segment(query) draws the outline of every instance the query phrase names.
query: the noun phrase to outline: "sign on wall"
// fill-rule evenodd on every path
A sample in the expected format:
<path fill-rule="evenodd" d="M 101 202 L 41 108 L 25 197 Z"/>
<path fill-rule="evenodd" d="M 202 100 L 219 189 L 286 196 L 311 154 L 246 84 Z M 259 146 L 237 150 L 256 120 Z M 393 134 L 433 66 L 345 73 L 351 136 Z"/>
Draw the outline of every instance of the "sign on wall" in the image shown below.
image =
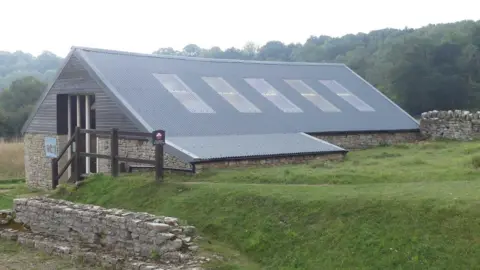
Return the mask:
<path fill-rule="evenodd" d="M 46 157 L 52 158 L 56 158 L 57 156 L 57 139 L 54 137 L 45 137 L 45 151 Z"/>

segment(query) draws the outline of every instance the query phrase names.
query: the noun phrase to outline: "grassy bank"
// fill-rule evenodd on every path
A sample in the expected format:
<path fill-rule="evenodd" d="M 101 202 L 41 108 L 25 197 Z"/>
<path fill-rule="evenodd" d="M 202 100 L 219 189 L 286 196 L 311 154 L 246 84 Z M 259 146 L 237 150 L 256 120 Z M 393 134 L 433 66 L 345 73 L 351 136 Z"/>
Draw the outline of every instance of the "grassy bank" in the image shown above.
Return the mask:
<path fill-rule="evenodd" d="M 330 186 L 283 186 L 232 184 L 192 184 L 169 183 L 160 186 L 140 177 L 124 178 L 114 180 L 100 176 L 90 180 L 83 188 L 62 197 L 74 201 L 177 216 L 196 226 L 209 238 L 229 245 L 266 269 L 471 269 L 480 264 L 480 222 L 479 194 L 480 182 L 472 181 L 440 182 Z M 249 269 L 243 266 L 237 269 Z"/>
<path fill-rule="evenodd" d="M 226 262 L 216 264 L 211 269 L 390 269 L 476 269 L 480 263 L 480 180 L 480 147 L 478 142 L 459 143 L 445 141 L 377 148 L 369 150 L 350 152 L 346 161 L 337 163 L 312 163 L 303 165 L 241 170 L 207 171 L 195 177 L 168 175 L 164 184 L 155 184 L 151 175 L 125 175 L 117 179 L 99 175 L 90 179 L 79 189 L 60 189 L 56 197 L 79 202 L 179 217 L 196 226 L 205 238 L 201 243 L 201 249 L 207 252 L 218 252 L 226 258 Z M 0 181 L 0 208 L 9 208 L 13 197 L 32 193 L 22 183 L 11 181 Z"/>
<path fill-rule="evenodd" d="M 0 181 L 0 209 L 11 209 L 13 203 L 13 199 L 18 197 L 31 196 L 40 195 L 44 193 L 38 190 L 29 188 L 25 185 L 24 180 L 20 179 L 13 179 L 7 180 Z"/>
<path fill-rule="evenodd" d="M 235 170 L 211 171 L 193 178 L 187 177 L 181 178 L 175 177 L 175 181 L 189 181 L 235 183 L 295 184 L 352 184 L 375 183 L 396 183 L 438 181 L 475 180 L 480 177 L 480 146 L 479 142 L 462 142 L 440 141 L 438 142 L 426 142 L 418 144 L 406 144 L 387 147 L 380 147 L 364 151 L 355 151 L 348 153 L 345 162 L 338 163 L 332 162 L 316 162 L 298 166 L 281 166 L 273 168 Z"/>

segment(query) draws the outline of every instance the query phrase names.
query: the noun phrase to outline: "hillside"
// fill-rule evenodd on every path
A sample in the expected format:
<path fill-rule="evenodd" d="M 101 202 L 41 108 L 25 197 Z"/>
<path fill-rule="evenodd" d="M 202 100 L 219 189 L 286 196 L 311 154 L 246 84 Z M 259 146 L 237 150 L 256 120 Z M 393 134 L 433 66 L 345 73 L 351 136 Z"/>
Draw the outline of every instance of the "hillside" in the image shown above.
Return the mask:
<path fill-rule="evenodd" d="M 193 177 L 170 175 L 165 184 L 155 184 L 151 175 L 125 175 L 119 179 L 97 176 L 90 179 L 77 190 L 62 187 L 55 196 L 73 201 L 181 217 L 198 228 L 206 239 L 201 248 L 220 253 L 227 260 L 211 269 L 475 269 L 480 263 L 480 245 L 477 240 L 480 236 L 479 187 L 480 148 L 477 142 L 464 143 L 454 142 L 429 142 L 412 145 L 403 145 L 351 152 L 347 161 L 340 163 L 318 163 L 293 166 L 220 172 L 212 171 Z"/>
<path fill-rule="evenodd" d="M 36 57 L 28 53 L 18 51 L 13 53 L 0 51 L 0 91 L 9 87 L 12 82 L 23 77 L 32 76 L 42 81 L 47 82 L 53 79 L 56 71 L 59 67 L 62 60 L 63 59 L 48 51 L 41 54 Z"/>

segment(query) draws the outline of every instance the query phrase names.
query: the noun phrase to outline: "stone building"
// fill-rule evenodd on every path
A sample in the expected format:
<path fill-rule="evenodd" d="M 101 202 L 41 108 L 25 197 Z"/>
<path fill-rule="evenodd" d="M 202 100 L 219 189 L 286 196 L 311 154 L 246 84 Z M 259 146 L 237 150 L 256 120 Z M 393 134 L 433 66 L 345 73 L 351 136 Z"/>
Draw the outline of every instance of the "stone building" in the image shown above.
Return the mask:
<path fill-rule="evenodd" d="M 31 186 L 50 187 L 50 160 L 62 150 L 76 126 L 89 129 L 151 132 L 158 129 L 166 129 L 165 166 L 180 168 L 194 168 L 198 170 L 209 167 L 231 167 L 305 162 L 314 159 L 342 159 L 348 150 L 378 145 L 414 141 L 419 134 L 419 125 L 414 119 L 375 88 L 343 64 L 269 62 L 210 59 L 152 55 L 87 48 L 73 47 L 52 84 L 48 86 L 24 126 L 26 177 Z M 153 158 L 153 146 L 146 139 L 120 141 L 120 157 Z M 108 154 L 110 150 L 109 138 L 85 134 L 82 152 Z M 109 160 L 84 158 L 80 170 L 85 173 L 109 172 Z M 68 158 L 66 154 L 60 161 L 60 169 Z M 66 181 L 71 174 L 70 168 L 61 181 Z"/>

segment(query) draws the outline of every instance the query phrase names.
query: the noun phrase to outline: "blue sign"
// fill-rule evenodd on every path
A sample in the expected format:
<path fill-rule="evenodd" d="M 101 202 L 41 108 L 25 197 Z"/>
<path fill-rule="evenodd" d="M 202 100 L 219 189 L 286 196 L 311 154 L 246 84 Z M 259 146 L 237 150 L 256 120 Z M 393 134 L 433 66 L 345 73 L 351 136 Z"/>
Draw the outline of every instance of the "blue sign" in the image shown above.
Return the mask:
<path fill-rule="evenodd" d="M 45 137 L 45 151 L 46 157 L 52 158 L 56 158 L 57 156 L 57 142 L 56 138 L 52 137 Z"/>

